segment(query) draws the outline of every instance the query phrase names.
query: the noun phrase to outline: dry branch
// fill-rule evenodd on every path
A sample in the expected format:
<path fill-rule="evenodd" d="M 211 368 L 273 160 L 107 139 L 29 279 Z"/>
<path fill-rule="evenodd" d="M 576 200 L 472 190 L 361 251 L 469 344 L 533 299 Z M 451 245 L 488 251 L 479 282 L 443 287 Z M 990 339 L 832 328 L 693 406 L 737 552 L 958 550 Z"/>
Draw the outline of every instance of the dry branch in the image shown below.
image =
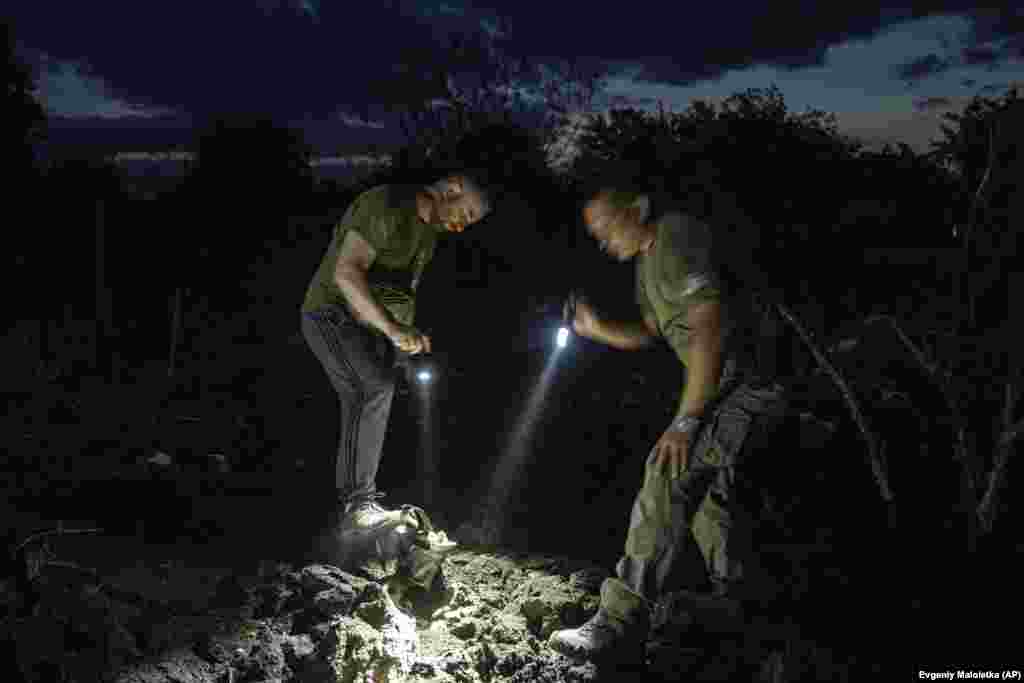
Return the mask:
<path fill-rule="evenodd" d="M 1023 434 L 1024 434 L 1024 420 L 1021 420 L 1011 428 L 1004 431 L 999 441 L 999 446 L 1008 446 Z"/>
<path fill-rule="evenodd" d="M 898 337 L 941 393 L 954 422 L 955 438 L 954 448 L 957 459 L 964 469 L 971 492 L 978 491 L 978 476 L 967 440 L 967 424 L 960 406 L 953 393 L 945 375 L 940 370 L 936 363 L 929 362 L 922 350 L 914 343 L 894 318 L 890 316 L 874 316 L 864 321 L 868 324 L 880 321 L 888 322 Z"/>
<path fill-rule="evenodd" d="M 987 167 L 973 198 L 971 209 L 971 222 L 967 232 L 969 238 L 977 223 L 977 211 L 982 201 L 983 193 L 990 180 L 996 159 L 995 143 L 996 125 L 994 117 L 990 122 L 989 129 L 989 138 L 988 161 Z"/>
<path fill-rule="evenodd" d="M 168 377 L 173 377 L 175 369 L 177 352 L 180 343 L 182 310 L 182 287 L 178 286 L 175 290 L 173 302 L 171 325 L 171 334 L 168 365 Z"/>
<path fill-rule="evenodd" d="M 994 524 L 996 504 L 998 500 L 998 494 L 1005 482 L 1006 470 L 1010 455 L 1014 452 L 1013 442 L 1024 432 L 1024 419 L 1011 427 L 1015 404 L 1014 388 L 1012 382 L 1008 381 L 1006 387 L 1006 401 L 1004 407 L 1003 421 L 1004 429 L 997 442 L 997 448 L 992 470 L 989 474 L 986 490 L 981 502 L 977 508 L 977 514 L 983 529 L 987 533 L 991 532 Z"/>
<path fill-rule="evenodd" d="M 978 211 L 982 201 L 983 193 L 990 180 L 996 160 L 996 122 L 993 115 L 989 123 L 989 138 L 988 161 L 987 167 L 971 202 L 968 227 L 965 231 L 964 245 L 966 266 L 965 270 L 968 317 L 969 324 L 973 329 L 976 320 L 974 289 L 971 285 L 970 275 L 973 271 L 971 255 L 971 241 L 977 228 L 978 218 Z"/>
<path fill-rule="evenodd" d="M 775 305 L 781 315 L 797 332 L 819 364 L 832 379 L 846 403 L 857 426 L 868 447 L 868 460 L 883 499 L 887 502 L 893 501 L 893 494 L 889 485 L 883 461 L 884 455 L 883 447 L 869 427 L 857 400 L 846 381 L 820 348 L 813 340 L 805 328 L 788 308 L 777 301 Z"/>
<path fill-rule="evenodd" d="M 64 528 L 61 524 L 56 528 L 43 531 L 32 534 L 21 542 L 10 551 L 11 555 L 15 556 L 30 544 L 50 536 L 104 533 L 102 528 L 70 529 Z"/>
<path fill-rule="evenodd" d="M 954 422 L 956 437 L 954 448 L 956 455 L 962 466 L 967 480 L 970 497 L 967 503 L 974 512 L 985 534 L 992 531 L 998 494 L 1005 481 L 1007 464 L 1013 452 L 1013 442 L 1024 433 L 1024 420 L 1012 425 L 1015 402 L 1013 383 L 1008 381 L 1006 387 L 1007 391 L 1003 414 L 1003 430 L 996 442 L 996 452 L 992 469 L 989 474 L 985 492 L 980 503 L 975 503 L 981 476 L 970 448 L 967 443 L 967 428 L 966 421 L 949 385 L 948 377 L 940 372 L 936 363 L 930 363 L 925 356 L 894 319 L 888 316 L 877 316 L 867 319 L 868 324 L 882 319 L 890 324 L 898 336 L 926 373 L 940 389 Z"/>

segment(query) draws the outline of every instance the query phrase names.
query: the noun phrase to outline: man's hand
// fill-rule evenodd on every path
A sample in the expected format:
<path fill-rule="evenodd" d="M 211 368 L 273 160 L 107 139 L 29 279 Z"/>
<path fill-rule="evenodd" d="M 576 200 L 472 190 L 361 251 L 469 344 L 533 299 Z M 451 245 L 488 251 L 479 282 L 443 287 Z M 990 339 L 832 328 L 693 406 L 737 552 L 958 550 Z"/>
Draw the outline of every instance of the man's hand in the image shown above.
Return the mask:
<path fill-rule="evenodd" d="M 691 438 L 691 433 L 669 429 L 662 436 L 657 443 L 648 459 L 648 465 L 653 464 L 655 471 L 665 478 L 680 479 L 687 465 Z"/>
<path fill-rule="evenodd" d="M 398 324 L 388 335 L 393 344 L 401 351 L 414 355 L 422 352 L 431 353 L 431 341 L 429 337 L 411 325 L 406 325 Z"/>
<path fill-rule="evenodd" d="M 581 297 L 574 294 L 572 300 L 566 303 L 565 309 L 563 313 L 567 317 L 573 313 L 575 314 L 572 320 L 567 320 L 577 334 L 589 338 L 595 338 L 599 328 L 599 321 L 593 308 Z"/>
<path fill-rule="evenodd" d="M 646 346 L 655 338 L 643 322 L 623 322 L 599 318 L 595 309 L 582 297 L 575 295 L 563 307 L 563 318 L 578 335 L 624 350 L 636 350 Z"/>

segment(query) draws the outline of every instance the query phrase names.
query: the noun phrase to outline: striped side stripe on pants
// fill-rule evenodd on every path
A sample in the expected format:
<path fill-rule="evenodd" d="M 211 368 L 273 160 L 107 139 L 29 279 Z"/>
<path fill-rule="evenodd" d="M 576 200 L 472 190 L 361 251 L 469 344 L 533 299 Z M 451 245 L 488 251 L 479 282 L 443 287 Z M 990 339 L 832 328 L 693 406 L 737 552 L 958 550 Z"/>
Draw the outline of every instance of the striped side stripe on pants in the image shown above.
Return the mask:
<path fill-rule="evenodd" d="M 303 313 L 301 322 L 303 335 L 309 347 L 320 362 L 337 394 L 340 402 L 339 442 L 335 465 L 335 481 L 340 500 L 346 502 L 376 493 L 376 478 L 395 386 L 396 374 L 395 352 L 389 340 L 355 321 L 342 306 L 332 305 L 311 313 Z"/>

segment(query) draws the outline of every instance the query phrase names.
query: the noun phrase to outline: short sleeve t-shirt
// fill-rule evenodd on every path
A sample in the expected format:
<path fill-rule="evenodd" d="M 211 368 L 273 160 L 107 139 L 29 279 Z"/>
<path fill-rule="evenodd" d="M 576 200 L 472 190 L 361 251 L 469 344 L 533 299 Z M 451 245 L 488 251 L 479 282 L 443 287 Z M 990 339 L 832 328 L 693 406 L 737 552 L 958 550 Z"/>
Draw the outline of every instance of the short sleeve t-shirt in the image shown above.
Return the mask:
<path fill-rule="evenodd" d="M 742 294 L 726 283 L 711 229 L 708 224 L 679 211 L 669 209 L 656 218 L 656 238 L 652 248 L 638 257 L 636 272 L 636 300 L 643 312 L 654 317 L 659 331 L 684 365 L 688 365 L 688 354 L 693 331 L 686 323 L 689 311 L 700 302 L 717 301 L 722 305 L 725 361 L 734 360 L 738 371 L 751 369 L 751 360 L 739 353 L 747 348 L 739 333 L 750 329 L 752 312 Z"/>
<path fill-rule="evenodd" d="M 433 256 L 440 227 L 421 222 L 416 210 L 416 186 L 382 185 L 364 192 L 355 199 L 335 228 L 325 254 L 307 289 L 301 311 L 311 312 L 330 304 L 348 306 L 334 278 L 340 249 L 349 230 L 354 230 L 374 248 L 375 257 L 367 276 L 372 296 L 401 324 L 412 324 L 415 314 L 415 292 L 423 273 Z"/>

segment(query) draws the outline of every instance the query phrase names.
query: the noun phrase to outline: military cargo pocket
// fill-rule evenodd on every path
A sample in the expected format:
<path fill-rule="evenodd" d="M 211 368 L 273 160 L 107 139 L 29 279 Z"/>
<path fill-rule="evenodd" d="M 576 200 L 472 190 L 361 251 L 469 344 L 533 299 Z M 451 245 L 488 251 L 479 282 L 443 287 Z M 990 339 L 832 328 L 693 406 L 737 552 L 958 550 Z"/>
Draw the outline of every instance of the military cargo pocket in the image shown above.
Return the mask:
<path fill-rule="evenodd" d="M 734 467 L 750 430 L 752 415 L 742 408 L 726 404 L 717 411 L 708 430 L 707 439 L 703 440 L 695 456 L 705 463 L 715 467 Z"/>

